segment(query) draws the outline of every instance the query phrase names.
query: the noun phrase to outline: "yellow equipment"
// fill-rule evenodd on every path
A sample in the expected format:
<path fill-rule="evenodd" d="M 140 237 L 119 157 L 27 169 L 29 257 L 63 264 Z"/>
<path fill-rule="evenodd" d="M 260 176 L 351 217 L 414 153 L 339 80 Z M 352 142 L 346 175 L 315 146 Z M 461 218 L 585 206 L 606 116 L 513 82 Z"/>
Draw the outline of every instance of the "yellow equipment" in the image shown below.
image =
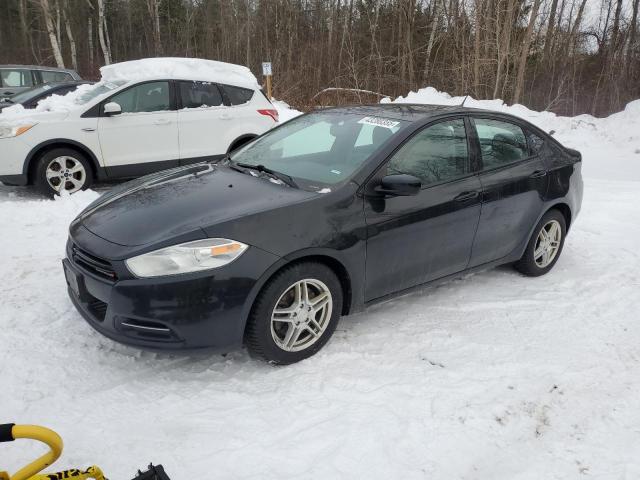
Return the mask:
<path fill-rule="evenodd" d="M 100 468 L 94 465 L 86 469 L 71 469 L 53 473 L 41 474 L 42 470 L 53 464 L 61 455 L 63 447 L 63 441 L 57 433 L 45 427 L 30 425 L 0 424 L 0 442 L 6 442 L 21 439 L 30 439 L 44 442 L 51 450 L 22 468 L 12 475 L 5 471 L 0 471 L 0 480 L 86 480 L 90 479 L 99 480 L 107 480 Z M 132 480 L 170 480 L 161 465 L 149 465 L 149 469 L 145 472 L 138 471 L 138 475 Z"/>

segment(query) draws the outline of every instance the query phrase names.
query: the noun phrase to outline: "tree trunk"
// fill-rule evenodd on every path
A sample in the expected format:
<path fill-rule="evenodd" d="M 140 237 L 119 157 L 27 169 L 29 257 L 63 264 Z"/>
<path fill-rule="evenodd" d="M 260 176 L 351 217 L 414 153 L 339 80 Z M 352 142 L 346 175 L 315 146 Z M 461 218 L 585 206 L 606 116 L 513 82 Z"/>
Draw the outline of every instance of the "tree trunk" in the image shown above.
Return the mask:
<path fill-rule="evenodd" d="M 515 89 L 513 97 L 513 103 L 519 103 L 524 84 L 524 76 L 526 68 L 528 55 L 535 23 L 542 0 L 534 0 L 530 17 L 521 49 L 518 67 Z"/>
<path fill-rule="evenodd" d="M 40 4 L 42 8 L 46 27 L 54 57 L 56 62 L 57 67 L 61 68 L 65 67 L 58 38 L 55 29 L 54 23 L 50 9 L 49 0 L 40 0 Z"/>
<path fill-rule="evenodd" d="M 65 27 L 66 34 L 70 44 L 71 57 L 73 69 L 77 71 L 78 69 L 77 56 L 76 45 L 74 37 L 71 28 L 66 9 L 67 5 L 65 4 L 63 8 L 63 19 Z"/>
<path fill-rule="evenodd" d="M 109 45 L 106 40 L 105 29 L 106 20 L 105 17 L 104 4 L 104 0 L 97 0 L 98 4 L 98 33 L 99 41 L 103 55 L 105 65 L 111 64 L 111 55 Z"/>

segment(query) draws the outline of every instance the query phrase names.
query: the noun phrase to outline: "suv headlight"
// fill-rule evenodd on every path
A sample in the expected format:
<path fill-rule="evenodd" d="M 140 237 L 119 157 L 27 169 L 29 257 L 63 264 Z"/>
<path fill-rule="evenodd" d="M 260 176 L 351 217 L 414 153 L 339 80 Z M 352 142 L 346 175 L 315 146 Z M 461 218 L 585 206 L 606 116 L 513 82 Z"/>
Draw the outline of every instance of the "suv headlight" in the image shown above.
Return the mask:
<path fill-rule="evenodd" d="M 161 249 L 131 258 L 125 261 L 127 267 L 136 277 L 151 277 L 180 274 L 205 270 L 221 267 L 230 263 L 242 255 L 247 250 L 248 245 L 233 240 L 217 238 L 213 238 L 185 243 Z"/>
<path fill-rule="evenodd" d="M 9 138 L 18 136 L 24 133 L 36 125 L 34 124 L 21 124 L 19 125 L 6 125 L 4 126 L 0 125 L 0 139 L 5 138 Z"/>

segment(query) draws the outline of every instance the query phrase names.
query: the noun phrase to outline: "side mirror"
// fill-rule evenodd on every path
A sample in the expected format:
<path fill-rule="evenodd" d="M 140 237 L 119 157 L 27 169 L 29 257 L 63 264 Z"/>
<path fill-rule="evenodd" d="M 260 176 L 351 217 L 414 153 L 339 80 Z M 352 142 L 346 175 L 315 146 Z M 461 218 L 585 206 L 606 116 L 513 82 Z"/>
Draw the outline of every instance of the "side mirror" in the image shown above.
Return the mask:
<path fill-rule="evenodd" d="M 382 178 L 380 185 L 375 188 L 375 192 L 382 194 L 393 196 L 410 196 L 418 194 L 422 185 L 420 179 L 414 176 L 406 174 L 395 174 L 391 175 L 388 175 Z"/>
<path fill-rule="evenodd" d="M 114 102 L 109 102 L 104 105 L 104 115 L 107 116 L 112 116 L 121 114 L 122 112 L 121 106 L 118 103 Z"/>

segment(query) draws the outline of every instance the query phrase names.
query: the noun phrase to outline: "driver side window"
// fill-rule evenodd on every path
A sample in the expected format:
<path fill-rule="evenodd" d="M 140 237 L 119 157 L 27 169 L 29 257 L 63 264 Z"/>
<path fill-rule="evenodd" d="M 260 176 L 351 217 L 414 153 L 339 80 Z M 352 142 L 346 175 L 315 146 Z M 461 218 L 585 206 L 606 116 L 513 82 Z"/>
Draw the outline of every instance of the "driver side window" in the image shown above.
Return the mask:
<path fill-rule="evenodd" d="M 463 118 L 438 123 L 424 129 L 409 139 L 393 157 L 387 166 L 387 174 L 407 174 L 412 175 L 420 179 L 423 187 L 456 179 L 465 175 L 469 172 L 468 165 L 468 150 L 466 132 Z"/>
<path fill-rule="evenodd" d="M 170 104 L 169 83 L 164 81 L 146 83 L 135 86 L 115 95 L 107 101 L 118 103 L 121 107 L 123 113 L 135 113 L 146 112 L 167 111 L 171 109 Z"/>

